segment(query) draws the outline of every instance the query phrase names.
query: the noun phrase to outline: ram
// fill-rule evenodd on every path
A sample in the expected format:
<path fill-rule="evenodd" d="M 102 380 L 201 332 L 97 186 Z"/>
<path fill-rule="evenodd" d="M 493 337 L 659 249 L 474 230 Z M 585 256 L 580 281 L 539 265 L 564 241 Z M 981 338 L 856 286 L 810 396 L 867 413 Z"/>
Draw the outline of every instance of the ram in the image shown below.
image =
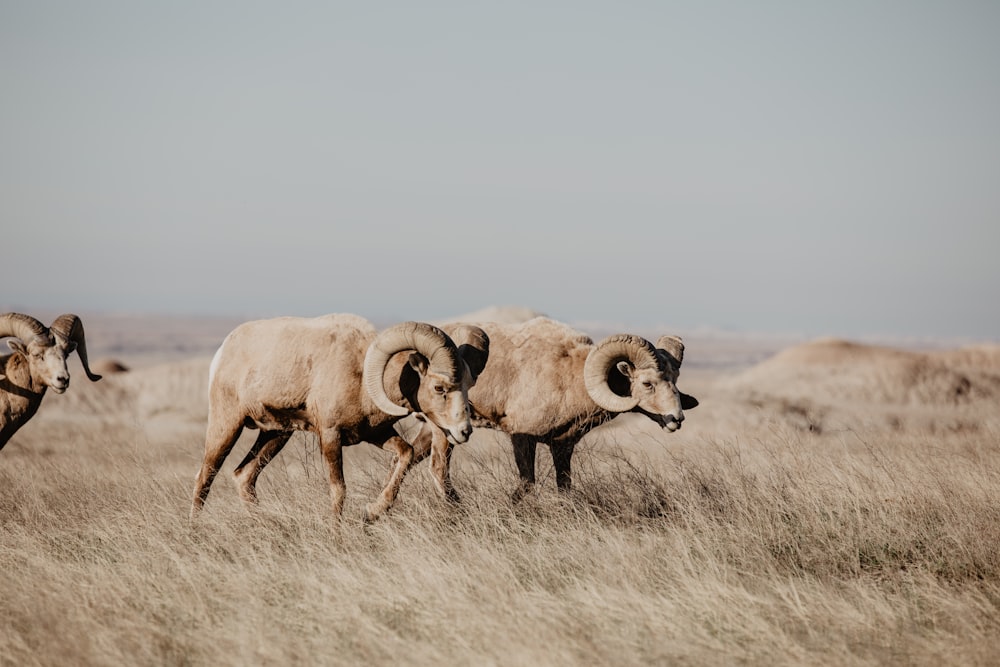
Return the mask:
<path fill-rule="evenodd" d="M 430 451 L 433 476 L 441 493 L 457 499 L 447 474 L 451 444 L 466 442 L 472 431 L 467 394 L 486 362 L 489 343 L 484 334 L 463 330 L 464 336 L 481 341 L 478 349 L 466 344 L 461 351 L 441 329 L 425 323 L 404 322 L 379 333 L 369 321 L 354 315 L 336 314 L 309 319 L 288 317 L 244 323 L 228 335 L 212 360 L 209 376 L 209 414 L 203 463 L 196 479 L 192 517 L 202 508 L 216 473 L 245 427 L 261 430 L 253 446 L 233 473 L 245 503 L 256 504 L 256 481 L 263 467 L 283 448 L 294 431 L 315 432 L 328 469 L 334 516 L 341 516 L 346 488 L 343 473 L 342 448 L 365 441 L 395 452 L 394 464 L 379 499 L 366 507 L 366 517 L 372 520 L 391 506 L 405 474 L 415 458 L 414 447 L 400 437 L 394 427 L 407 414 L 407 421 L 424 421 L 416 447 L 421 457 Z"/>
<path fill-rule="evenodd" d="M 678 390 L 676 385 L 685 348 L 680 337 L 662 336 L 655 346 L 642 337 L 628 334 L 611 335 L 596 345 L 590 337 L 551 319 L 540 317 L 518 324 L 480 323 L 490 341 L 490 361 L 469 395 L 477 426 L 493 427 L 509 433 L 521 482 L 513 497 L 518 500 L 535 482 L 536 443 L 548 444 L 553 458 L 557 486 L 565 491 L 571 488 L 571 459 L 576 445 L 585 434 L 623 412 L 639 412 L 671 432 L 681 428 L 685 411 L 698 405 L 698 400 Z M 460 345 L 469 325 L 446 325 L 442 326 Z"/>
<path fill-rule="evenodd" d="M 48 388 L 60 394 L 67 390 L 70 380 L 66 359 L 73 351 L 77 351 L 88 378 L 92 381 L 100 380 L 101 376 L 92 373 L 89 367 L 83 326 L 79 317 L 72 314 L 60 315 L 49 328 L 33 317 L 18 313 L 0 314 L 0 338 L 9 337 L 8 345 L 13 352 L 0 356 L 0 450 L 4 447 L 16 431 L 31 419 L 37 411 Z"/>

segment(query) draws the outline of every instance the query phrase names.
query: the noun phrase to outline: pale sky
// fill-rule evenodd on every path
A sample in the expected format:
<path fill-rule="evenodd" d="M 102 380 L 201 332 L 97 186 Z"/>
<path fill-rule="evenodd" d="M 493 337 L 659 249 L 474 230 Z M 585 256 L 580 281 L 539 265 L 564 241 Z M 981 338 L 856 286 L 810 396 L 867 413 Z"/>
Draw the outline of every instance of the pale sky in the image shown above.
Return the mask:
<path fill-rule="evenodd" d="M 819 335 L 961 336 L 1000 341 L 1000 5 L 991 1 L 729 2 L 61 2 L 0 0 L 0 308 L 257 316 L 354 312 L 375 319 L 437 319 L 493 305 L 522 304 L 567 321 L 604 321 Z"/>

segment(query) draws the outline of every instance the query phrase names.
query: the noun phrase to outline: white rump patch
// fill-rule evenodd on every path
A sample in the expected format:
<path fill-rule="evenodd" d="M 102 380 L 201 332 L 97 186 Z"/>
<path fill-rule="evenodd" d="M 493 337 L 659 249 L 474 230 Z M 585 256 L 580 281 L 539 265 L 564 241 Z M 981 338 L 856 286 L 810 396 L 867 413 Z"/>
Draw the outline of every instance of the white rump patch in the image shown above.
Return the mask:
<path fill-rule="evenodd" d="M 213 357 L 212 361 L 210 365 L 208 380 L 208 388 L 211 388 L 217 369 L 219 365 L 223 348 L 228 338 L 228 336 L 220 346 Z"/>

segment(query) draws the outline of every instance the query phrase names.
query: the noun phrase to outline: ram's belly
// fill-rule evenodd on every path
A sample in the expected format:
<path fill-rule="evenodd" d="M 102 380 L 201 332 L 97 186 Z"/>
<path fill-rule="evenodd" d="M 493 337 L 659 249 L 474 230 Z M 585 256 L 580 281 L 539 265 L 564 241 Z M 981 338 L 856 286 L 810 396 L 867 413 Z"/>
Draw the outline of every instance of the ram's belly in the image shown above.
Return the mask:
<path fill-rule="evenodd" d="M 259 406 L 249 418 L 253 425 L 262 430 L 297 430 L 304 431 L 313 430 L 313 425 L 304 405 L 286 407 L 272 406 Z"/>
<path fill-rule="evenodd" d="M 548 433 L 553 430 L 564 428 L 566 421 L 573 421 L 576 412 L 564 403 L 562 395 L 536 392 L 532 393 L 526 393 L 513 398 L 508 402 L 507 411 L 499 421 L 505 431 L 513 433 L 522 433 L 540 435 Z"/>

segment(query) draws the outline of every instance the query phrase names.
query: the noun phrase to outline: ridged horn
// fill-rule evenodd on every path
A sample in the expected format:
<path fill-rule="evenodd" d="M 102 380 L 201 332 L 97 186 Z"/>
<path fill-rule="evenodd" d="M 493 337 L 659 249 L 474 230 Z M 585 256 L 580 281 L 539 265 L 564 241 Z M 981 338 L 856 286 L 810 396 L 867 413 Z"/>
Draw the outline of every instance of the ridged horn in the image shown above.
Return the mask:
<path fill-rule="evenodd" d="M 474 382 L 484 369 L 488 361 L 489 353 L 489 336 L 484 330 L 477 326 L 466 324 L 460 324 L 452 330 L 452 339 L 458 348 L 459 355 L 463 358 L 469 368 Z"/>
<path fill-rule="evenodd" d="M 76 349 L 87 377 L 92 381 L 99 381 L 103 376 L 92 373 L 90 369 L 87 353 L 84 329 L 80 318 L 74 314 L 62 314 L 51 324 L 50 330 L 64 339 L 76 343 Z"/>
<path fill-rule="evenodd" d="M 608 379 L 609 372 L 620 361 L 629 360 L 636 368 L 659 367 L 656 351 L 650 342 L 641 337 L 628 334 L 615 334 L 604 339 L 589 354 L 584 366 L 584 378 L 587 390 L 594 402 L 602 408 L 614 412 L 626 412 L 638 405 L 638 399 L 631 396 L 620 396 L 611 390 Z"/>
<path fill-rule="evenodd" d="M 30 342 L 36 338 L 40 338 L 44 339 L 48 337 L 49 333 L 48 329 L 38 320 L 30 316 L 19 313 L 8 313 L 0 315 L 0 338 L 7 337 L 14 337 L 19 339 L 26 343 Z"/>
<path fill-rule="evenodd" d="M 393 402 L 387 395 L 384 385 L 384 372 L 391 357 L 396 353 L 407 350 L 416 351 L 428 359 L 431 370 L 457 379 L 458 371 L 458 351 L 453 341 L 441 330 L 429 324 L 411 321 L 398 324 L 383 331 L 372 342 L 367 351 L 364 364 L 363 383 L 369 395 L 380 410 L 394 416 L 403 416 L 409 413 L 409 409 Z"/>
<path fill-rule="evenodd" d="M 673 359 L 679 368 L 683 360 L 684 352 L 685 347 L 681 338 L 677 336 L 665 335 L 659 338 L 656 343 L 656 348 L 660 349 L 668 353 Z"/>

